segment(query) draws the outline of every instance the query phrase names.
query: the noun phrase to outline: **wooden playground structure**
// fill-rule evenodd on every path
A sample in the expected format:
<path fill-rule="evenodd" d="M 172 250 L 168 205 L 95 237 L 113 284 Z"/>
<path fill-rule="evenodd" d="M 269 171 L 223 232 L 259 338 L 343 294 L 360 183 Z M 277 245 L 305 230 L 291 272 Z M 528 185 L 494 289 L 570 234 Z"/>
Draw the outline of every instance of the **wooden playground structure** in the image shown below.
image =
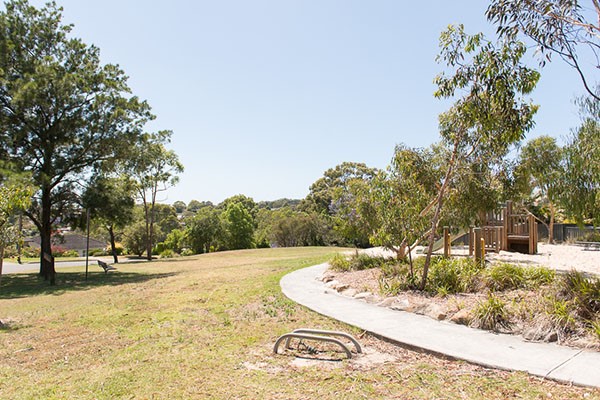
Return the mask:
<path fill-rule="evenodd" d="M 470 227 L 468 234 L 469 236 L 469 255 L 481 260 L 486 251 L 499 252 L 500 250 L 509 251 L 514 251 L 529 254 L 537 254 L 538 232 L 537 223 L 533 214 L 513 213 L 513 205 L 511 201 L 507 201 L 505 207 L 499 212 L 491 212 L 487 214 L 486 225 L 479 227 Z M 452 238 L 448 227 L 444 227 L 443 240 L 444 256 L 449 256 L 451 251 L 451 244 L 454 239 Z"/>

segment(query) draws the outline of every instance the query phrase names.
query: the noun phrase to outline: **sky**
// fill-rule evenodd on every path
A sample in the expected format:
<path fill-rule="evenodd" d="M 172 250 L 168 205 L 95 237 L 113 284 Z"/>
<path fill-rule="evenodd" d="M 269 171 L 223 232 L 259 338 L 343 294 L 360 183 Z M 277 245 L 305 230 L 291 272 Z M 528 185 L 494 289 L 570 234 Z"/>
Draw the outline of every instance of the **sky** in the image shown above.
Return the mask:
<path fill-rule="evenodd" d="M 127 74 L 133 94 L 148 101 L 157 118 L 147 126 L 147 131 L 173 130 L 172 142 L 167 146 L 176 152 L 185 168 L 178 184 L 162 194 L 161 202 L 200 200 L 218 203 L 231 195 L 244 194 L 257 201 L 306 197 L 310 187 L 326 170 L 346 161 L 361 162 L 375 168 L 386 168 L 397 144 L 403 143 L 412 147 L 426 147 L 439 140 L 437 116 L 452 103 L 434 98 L 433 78 L 445 68 L 436 62 L 439 34 L 450 24 L 464 24 L 467 33 L 483 32 L 492 39 L 495 30 L 484 17 L 487 2 L 478 0 L 433 0 L 426 3 L 396 0 L 173 0 L 167 1 L 115 0 L 94 1 L 56 0 L 64 9 L 64 22 L 74 24 L 73 35 L 100 48 L 102 63 L 118 64 Z M 551 135 L 561 140 L 580 123 L 573 99 L 584 92 L 575 72 L 557 59 L 541 70 L 542 77 L 531 99 L 540 106 L 534 129 L 527 136 Z M 38 7 L 44 1 L 29 1 Z M 528 64 L 538 67 L 533 58 Z"/>

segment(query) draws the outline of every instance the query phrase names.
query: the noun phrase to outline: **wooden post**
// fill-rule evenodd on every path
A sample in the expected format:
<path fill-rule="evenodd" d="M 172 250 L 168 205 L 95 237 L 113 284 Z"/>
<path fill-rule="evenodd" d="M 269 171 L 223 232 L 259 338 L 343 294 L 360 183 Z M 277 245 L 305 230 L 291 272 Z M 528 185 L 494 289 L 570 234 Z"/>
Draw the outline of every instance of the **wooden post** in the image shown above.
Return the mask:
<path fill-rule="evenodd" d="M 485 239 L 483 236 L 481 239 L 481 249 L 480 262 L 484 262 L 485 260 Z"/>
<path fill-rule="evenodd" d="M 497 226 L 496 229 L 496 236 L 495 249 L 496 253 L 499 253 L 502 248 L 503 244 L 502 245 L 503 235 L 503 227 L 501 226 Z"/>
<path fill-rule="evenodd" d="M 509 206 L 509 202 L 507 202 L 507 204 L 502 210 L 503 227 L 502 238 L 502 250 L 508 250 L 508 244 L 509 224 L 510 216 L 508 210 Z"/>
<path fill-rule="evenodd" d="M 480 263 L 482 260 L 481 261 L 482 250 L 483 252 L 482 245 L 482 240 L 483 242 L 482 233 L 482 228 L 478 227 L 474 229 L 474 242 L 475 246 L 474 251 L 474 258 L 476 263 Z"/>
<path fill-rule="evenodd" d="M 469 256 L 473 256 L 474 252 L 474 242 L 475 244 L 474 235 L 474 226 L 470 226 L 469 231 Z"/>
<path fill-rule="evenodd" d="M 450 249 L 451 245 L 450 240 L 449 227 L 444 225 L 443 230 L 443 239 L 444 253 L 444 257 L 446 258 L 450 257 L 451 253 Z"/>
<path fill-rule="evenodd" d="M 537 252 L 537 228 L 535 218 L 531 213 L 528 217 L 529 242 L 528 247 L 529 254 L 536 254 Z"/>

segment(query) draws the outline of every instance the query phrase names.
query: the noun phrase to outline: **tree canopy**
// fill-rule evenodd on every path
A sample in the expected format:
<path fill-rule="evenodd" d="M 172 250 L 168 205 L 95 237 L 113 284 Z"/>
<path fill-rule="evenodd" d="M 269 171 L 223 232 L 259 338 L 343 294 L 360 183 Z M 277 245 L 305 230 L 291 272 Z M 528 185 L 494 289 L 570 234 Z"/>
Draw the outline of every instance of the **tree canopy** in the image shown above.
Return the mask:
<path fill-rule="evenodd" d="M 498 25 L 497 32 L 501 37 L 513 39 L 520 33 L 531 39 L 534 43 L 541 57 L 540 62 L 543 67 L 546 61 L 550 61 L 553 54 L 557 55 L 575 70 L 580 77 L 586 90 L 596 101 L 600 100 L 600 93 L 592 80 L 596 76 L 600 63 L 600 0 L 585 1 L 571 0 L 493 0 L 486 11 L 487 19 Z"/>
<path fill-rule="evenodd" d="M 9 160 L 30 173 L 37 190 L 32 206 L 26 214 L 39 229 L 42 240 L 41 274 L 53 284 L 55 273 L 53 266 L 43 254 L 51 255 L 50 237 L 53 224 L 59 216 L 64 216 L 67 209 L 77 202 L 78 184 L 83 177 L 102 162 L 126 156 L 129 144 L 136 141 L 145 122 L 152 118 L 148 104 L 131 95 L 124 72 L 114 64 L 101 65 L 99 48 L 85 44 L 79 39 L 70 37 L 71 26 L 62 24 L 62 9 L 51 3 L 40 9 L 30 6 L 26 0 L 12 0 L 5 3 L 6 10 L 0 13 L 0 126 L 0 150 Z"/>

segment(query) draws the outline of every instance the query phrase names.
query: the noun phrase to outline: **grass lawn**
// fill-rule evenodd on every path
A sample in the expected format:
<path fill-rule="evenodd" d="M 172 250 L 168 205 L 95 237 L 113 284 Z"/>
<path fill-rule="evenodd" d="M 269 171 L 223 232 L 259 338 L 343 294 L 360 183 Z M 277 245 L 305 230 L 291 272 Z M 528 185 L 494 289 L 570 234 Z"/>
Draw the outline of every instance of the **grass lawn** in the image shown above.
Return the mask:
<path fill-rule="evenodd" d="M 0 319 L 4 324 L 0 332 L 0 399 L 262 399 L 334 399 L 529 398 L 600 398 L 600 390 L 567 386 L 517 373 L 497 371 L 410 351 L 377 340 L 355 329 L 314 313 L 290 301 L 282 295 L 278 283 L 283 275 L 293 270 L 327 261 L 336 250 L 329 248 L 293 248 L 226 252 L 136 264 L 119 264 L 118 271 L 107 275 L 94 267 L 86 282 L 81 268 L 59 270 L 57 287 L 49 287 L 34 274 L 5 275 L 0 286 Z M 288 353 L 274 355 L 271 349 L 278 336 L 300 327 L 343 330 L 358 336 L 369 354 L 379 355 L 380 362 L 361 362 L 362 359 L 302 364 Z"/>

